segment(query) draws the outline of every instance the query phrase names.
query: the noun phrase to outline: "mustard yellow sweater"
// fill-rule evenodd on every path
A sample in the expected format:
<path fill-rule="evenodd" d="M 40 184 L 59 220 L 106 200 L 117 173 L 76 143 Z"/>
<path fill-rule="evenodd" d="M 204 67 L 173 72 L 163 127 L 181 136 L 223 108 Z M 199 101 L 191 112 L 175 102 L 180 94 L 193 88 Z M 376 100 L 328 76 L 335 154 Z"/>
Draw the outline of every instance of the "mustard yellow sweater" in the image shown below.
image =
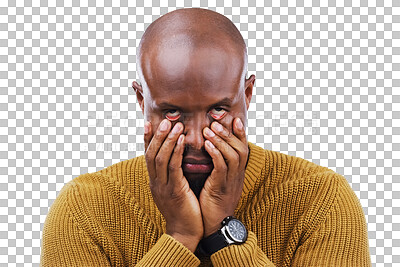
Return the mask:
<path fill-rule="evenodd" d="M 329 169 L 300 158 L 264 149 L 249 142 L 250 154 L 245 174 L 244 190 L 234 215 L 245 224 L 249 232 L 248 240 L 243 245 L 232 245 L 217 252 L 209 258 L 199 258 L 180 243 L 165 233 L 165 221 L 153 201 L 149 187 L 147 170 L 144 155 L 120 162 L 97 172 L 80 175 L 64 186 L 51 208 L 45 222 L 42 239 L 41 266 L 220 266 L 350 266 L 354 267 L 371 266 L 370 259 L 366 223 L 361 205 L 345 178 Z"/>

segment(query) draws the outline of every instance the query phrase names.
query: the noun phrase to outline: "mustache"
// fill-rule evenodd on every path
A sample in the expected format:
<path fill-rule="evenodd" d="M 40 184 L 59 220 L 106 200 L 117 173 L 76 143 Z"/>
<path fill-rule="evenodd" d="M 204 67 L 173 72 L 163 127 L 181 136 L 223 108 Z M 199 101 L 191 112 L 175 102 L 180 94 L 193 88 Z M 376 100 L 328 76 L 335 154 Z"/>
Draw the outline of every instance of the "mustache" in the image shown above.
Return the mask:
<path fill-rule="evenodd" d="M 210 157 L 210 156 L 207 151 L 206 151 L 204 146 L 199 150 L 195 148 L 190 145 L 185 145 L 184 151 L 183 153 L 184 157 L 185 155 L 189 155 L 197 157 Z"/>

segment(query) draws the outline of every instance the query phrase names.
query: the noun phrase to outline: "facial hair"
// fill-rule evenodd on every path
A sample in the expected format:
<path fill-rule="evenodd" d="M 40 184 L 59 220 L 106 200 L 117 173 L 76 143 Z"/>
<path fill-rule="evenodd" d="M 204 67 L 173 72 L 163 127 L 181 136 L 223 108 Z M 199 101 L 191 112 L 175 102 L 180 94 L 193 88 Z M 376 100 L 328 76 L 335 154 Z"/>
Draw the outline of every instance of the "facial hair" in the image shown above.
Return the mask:
<path fill-rule="evenodd" d="M 184 174 L 189 184 L 189 186 L 199 200 L 200 194 L 201 192 L 207 179 L 210 174 L 195 174 L 191 173 L 189 174 Z"/>

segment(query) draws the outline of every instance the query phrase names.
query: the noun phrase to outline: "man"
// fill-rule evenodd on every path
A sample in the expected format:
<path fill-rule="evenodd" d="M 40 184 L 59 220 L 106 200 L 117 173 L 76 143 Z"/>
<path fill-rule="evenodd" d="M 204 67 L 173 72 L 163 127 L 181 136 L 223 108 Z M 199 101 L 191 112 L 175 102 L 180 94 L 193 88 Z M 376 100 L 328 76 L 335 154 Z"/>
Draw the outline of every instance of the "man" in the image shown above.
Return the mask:
<path fill-rule="evenodd" d="M 65 186 L 54 203 L 47 217 L 43 234 L 42 265 L 47 266 L 245 266 L 370 266 L 370 261 L 365 219 L 360 203 L 344 177 L 327 168 L 319 166 L 303 159 L 263 149 L 247 141 L 245 130 L 247 113 L 256 76 L 246 78 L 247 56 L 245 42 L 231 20 L 213 11 L 194 8 L 173 11 L 154 21 L 147 29 L 140 43 L 137 60 L 140 82 L 132 84 L 145 119 L 145 155 L 115 164 L 100 171 L 79 176 Z"/>

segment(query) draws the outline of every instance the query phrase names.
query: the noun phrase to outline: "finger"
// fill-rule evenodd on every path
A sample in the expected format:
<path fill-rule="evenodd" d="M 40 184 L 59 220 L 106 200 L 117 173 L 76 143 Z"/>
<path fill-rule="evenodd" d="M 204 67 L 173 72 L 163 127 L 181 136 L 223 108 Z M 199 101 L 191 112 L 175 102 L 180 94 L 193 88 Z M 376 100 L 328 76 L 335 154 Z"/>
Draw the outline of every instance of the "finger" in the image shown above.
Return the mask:
<path fill-rule="evenodd" d="M 183 124 L 179 121 L 173 128 L 166 138 L 161 146 L 156 158 L 155 163 L 156 161 L 156 170 L 158 179 L 160 179 L 160 182 L 164 184 L 168 183 L 168 167 L 171 157 L 173 151 L 179 137 L 183 130 Z"/>
<path fill-rule="evenodd" d="M 233 131 L 234 135 L 238 137 L 240 141 L 244 144 L 243 149 L 238 152 L 239 154 L 240 160 L 240 164 L 239 168 L 241 169 L 245 169 L 249 155 L 249 150 L 247 138 L 246 133 L 243 122 L 240 118 L 236 118 L 233 123 Z"/>
<path fill-rule="evenodd" d="M 247 146 L 247 139 L 245 129 L 242 121 L 240 118 L 236 118 L 233 123 L 233 131 L 234 135 L 238 137 L 239 140 Z"/>
<path fill-rule="evenodd" d="M 236 120 L 234 120 L 232 129 L 236 131 L 237 135 L 234 134 L 217 122 L 213 122 L 211 126 L 214 132 L 215 132 L 223 139 L 232 147 L 233 147 L 239 156 L 239 167 L 244 168 L 246 164 L 248 156 L 248 146 L 247 142 L 244 128 L 241 122 L 240 118 L 236 118 Z M 239 125 L 239 130 L 238 128 Z"/>
<path fill-rule="evenodd" d="M 247 144 L 247 141 L 246 144 L 240 139 L 227 129 L 221 124 L 215 121 L 211 124 L 211 129 L 220 137 L 238 152 L 242 151 Z"/>
<path fill-rule="evenodd" d="M 156 131 L 156 132 L 152 137 L 149 143 L 145 156 L 148 170 L 150 179 L 157 178 L 156 167 L 155 159 L 158 153 L 160 148 L 166 137 L 170 129 L 171 125 L 171 124 L 168 120 L 164 119 L 160 124 Z"/>
<path fill-rule="evenodd" d="M 168 183 L 170 183 L 176 185 L 180 182 L 182 182 L 181 178 L 183 177 L 182 164 L 183 155 L 185 144 L 185 135 L 181 134 L 178 139 L 169 163 L 168 166 L 168 176 L 169 178 Z"/>
<path fill-rule="evenodd" d="M 209 154 L 211 156 L 214 167 L 214 168 L 210 175 L 209 179 L 213 182 L 221 183 L 225 183 L 226 181 L 227 174 L 228 168 L 226 164 L 223 156 L 219 150 L 215 147 L 211 141 L 207 140 L 205 142 L 205 148 L 206 150 Z M 219 178 L 221 179 L 216 179 Z"/>
<path fill-rule="evenodd" d="M 211 129 L 207 127 L 205 127 L 203 132 L 207 140 L 211 142 L 220 152 L 223 156 L 223 157 L 227 162 L 229 169 L 231 169 L 235 170 L 238 168 L 239 164 L 239 159 L 240 161 L 239 155 L 232 146 L 227 143 L 227 142 L 217 135 Z"/>

